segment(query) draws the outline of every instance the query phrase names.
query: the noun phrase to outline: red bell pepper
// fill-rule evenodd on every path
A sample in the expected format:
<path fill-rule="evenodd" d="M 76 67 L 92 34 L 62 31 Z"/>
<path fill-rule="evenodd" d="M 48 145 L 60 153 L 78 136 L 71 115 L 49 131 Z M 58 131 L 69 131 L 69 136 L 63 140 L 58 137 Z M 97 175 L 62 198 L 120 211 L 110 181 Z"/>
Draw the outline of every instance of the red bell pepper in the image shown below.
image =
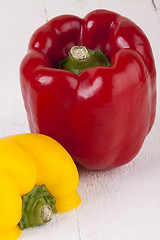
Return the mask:
<path fill-rule="evenodd" d="M 120 166 L 127 163 L 133 159 L 139 151 L 154 122 L 156 107 L 156 73 L 154 60 L 150 44 L 147 38 L 141 29 L 134 23 L 130 20 L 116 13 L 105 10 L 95 10 L 87 15 L 82 19 L 76 16 L 70 15 L 63 15 L 54 18 L 39 28 L 33 35 L 30 41 L 27 55 L 23 59 L 21 64 L 20 71 L 21 86 L 22 92 L 31 132 L 45 134 L 50 136 L 62 144 L 72 156 L 76 162 L 89 169 L 108 169 Z M 58 64 L 68 56 L 68 53 L 73 46 L 86 46 L 86 49 L 99 50 L 109 59 L 109 66 L 92 66 L 76 74 L 66 70 L 58 68 Z"/>

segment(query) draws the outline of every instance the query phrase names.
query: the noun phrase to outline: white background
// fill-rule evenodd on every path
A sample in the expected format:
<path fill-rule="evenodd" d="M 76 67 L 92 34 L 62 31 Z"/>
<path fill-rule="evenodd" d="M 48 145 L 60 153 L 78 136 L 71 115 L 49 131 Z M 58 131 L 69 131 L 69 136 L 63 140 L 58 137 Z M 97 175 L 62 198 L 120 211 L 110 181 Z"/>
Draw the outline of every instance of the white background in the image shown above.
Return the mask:
<path fill-rule="evenodd" d="M 20 238 L 22 240 L 40 240 L 44 239 L 51 240 L 62 240 L 66 239 L 73 240 L 160 240 L 160 133 L 160 127 L 159 92 L 158 94 L 157 100 L 158 100 L 156 120 L 151 132 L 147 137 L 141 150 L 134 160 L 125 166 L 109 171 L 102 171 L 96 172 L 79 169 L 80 181 L 78 191 L 82 199 L 82 204 L 76 209 L 66 213 L 54 215 L 52 221 L 44 226 L 24 230 Z M 157 87 L 159 91 L 160 81 L 159 77 L 160 71 L 160 0 L 66 0 L 68 1 L 60 0 L 0 0 L 0 137 L 20 133 L 29 132 L 28 124 L 21 94 L 19 79 L 19 66 L 21 61 L 27 50 L 27 45 L 32 34 L 36 29 L 47 21 L 55 16 L 68 13 L 83 17 L 90 11 L 98 8 L 102 8 L 115 11 L 131 19 L 143 29 L 150 41 L 155 58 L 157 71 Z"/>

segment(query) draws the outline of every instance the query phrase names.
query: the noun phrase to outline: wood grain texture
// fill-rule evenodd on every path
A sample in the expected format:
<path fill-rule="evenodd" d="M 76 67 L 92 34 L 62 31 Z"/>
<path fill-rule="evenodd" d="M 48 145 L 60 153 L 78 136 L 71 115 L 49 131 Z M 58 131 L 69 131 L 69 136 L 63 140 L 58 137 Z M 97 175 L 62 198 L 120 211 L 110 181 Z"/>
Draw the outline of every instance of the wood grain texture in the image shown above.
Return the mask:
<path fill-rule="evenodd" d="M 78 208 L 66 213 L 54 215 L 52 221 L 43 226 L 25 230 L 20 238 L 22 240 L 40 240 L 44 239 L 51 240 L 125 240 L 160 240 L 160 234 L 160 152 L 160 112 L 159 102 L 160 98 L 158 92 L 158 103 L 156 121 L 140 152 L 134 160 L 125 166 L 109 171 L 89 171 L 78 167 L 80 178 L 80 182 L 78 190 L 83 202 Z M 21 94 L 19 80 L 19 67 L 21 60 L 26 52 L 29 39 L 34 30 L 53 17 L 64 13 L 74 14 L 82 17 L 90 11 L 99 8 L 107 9 L 118 12 L 134 21 L 144 30 L 150 41 L 155 58 L 157 70 L 157 85 L 159 93 L 160 53 L 159 47 L 160 39 L 160 0 L 136 0 L 132 1 L 124 0 L 70 0 L 66 1 L 62 0 L 57 1 L 53 0 L 21 0 L 2 0 L 0 11 L 0 27 L 1 31 L 0 46 L 0 107 L 1 111 L 0 118 L 0 136 L 29 132 L 29 128 Z"/>

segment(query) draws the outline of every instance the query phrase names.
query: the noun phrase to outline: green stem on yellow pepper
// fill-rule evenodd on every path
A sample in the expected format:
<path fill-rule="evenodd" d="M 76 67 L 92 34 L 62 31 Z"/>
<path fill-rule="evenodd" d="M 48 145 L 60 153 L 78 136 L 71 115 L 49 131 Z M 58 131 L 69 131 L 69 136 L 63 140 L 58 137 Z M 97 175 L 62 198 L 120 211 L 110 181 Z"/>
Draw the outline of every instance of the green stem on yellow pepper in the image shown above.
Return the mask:
<path fill-rule="evenodd" d="M 19 224 L 20 229 L 22 229 L 22 230 L 26 228 L 33 227 L 39 225 L 41 225 L 51 220 L 52 216 L 52 213 L 56 213 L 57 212 L 55 206 L 56 199 L 49 193 L 44 184 L 41 186 L 37 186 L 31 191 L 27 194 L 22 197 L 22 216 L 20 221 Z"/>

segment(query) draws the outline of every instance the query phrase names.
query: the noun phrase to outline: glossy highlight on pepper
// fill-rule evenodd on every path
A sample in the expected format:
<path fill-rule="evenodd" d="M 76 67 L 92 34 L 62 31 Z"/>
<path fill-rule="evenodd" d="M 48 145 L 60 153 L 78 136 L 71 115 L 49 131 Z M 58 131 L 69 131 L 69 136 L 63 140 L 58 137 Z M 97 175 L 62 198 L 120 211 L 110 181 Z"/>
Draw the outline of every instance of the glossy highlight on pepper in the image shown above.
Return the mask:
<path fill-rule="evenodd" d="M 45 135 L 28 133 L 29 134 L 23 134 L 5 137 L 0 139 L 0 154 L 2 161 L 1 160 L 0 181 L 0 210 L 1 214 L 0 227 L 0 239 L 7 240 L 16 240 L 20 235 L 22 229 L 46 223 L 51 219 L 51 213 L 68 211 L 80 205 L 81 200 L 76 190 L 78 186 L 79 180 L 78 172 L 73 160 L 65 149 L 57 142 L 51 138 Z"/>
<path fill-rule="evenodd" d="M 137 155 L 142 146 L 147 135 L 150 131 L 154 122 L 156 110 L 156 72 L 153 54 L 149 41 L 143 31 L 134 23 L 130 20 L 116 13 L 101 9 L 88 13 L 83 19 L 73 15 L 64 15 L 55 17 L 35 31 L 30 40 L 27 54 L 22 61 L 20 68 L 20 77 L 22 93 L 30 127 L 31 132 L 45 134 L 55 139 L 63 145 L 71 155 L 73 159 L 84 167 L 90 169 L 109 169 L 120 166 L 129 162 Z M 58 69 L 58 63 L 66 58 L 70 50 L 75 46 L 84 46 L 91 50 L 101 50 L 109 60 L 111 66 L 98 66 L 91 68 L 87 68 L 77 75 L 69 71 L 62 69 Z"/>

